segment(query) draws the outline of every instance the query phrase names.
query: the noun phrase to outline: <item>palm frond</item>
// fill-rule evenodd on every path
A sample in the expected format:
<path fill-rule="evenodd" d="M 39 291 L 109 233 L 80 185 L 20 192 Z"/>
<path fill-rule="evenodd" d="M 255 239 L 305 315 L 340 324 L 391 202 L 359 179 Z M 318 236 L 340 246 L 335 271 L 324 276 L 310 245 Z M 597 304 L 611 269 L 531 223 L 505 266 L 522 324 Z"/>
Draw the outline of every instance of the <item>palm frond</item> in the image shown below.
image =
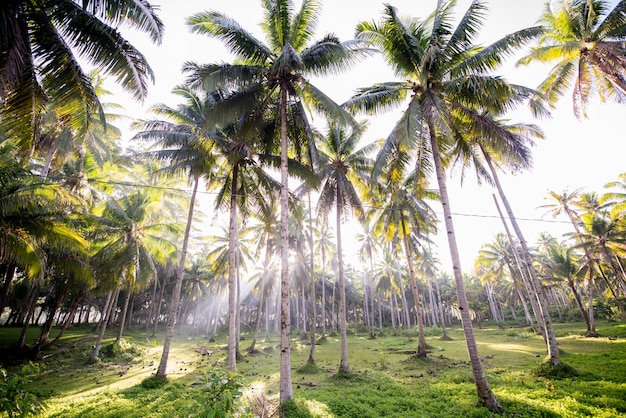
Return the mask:
<path fill-rule="evenodd" d="M 205 11 L 190 16 L 187 20 L 187 24 L 190 26 L 193 33 L 204 34 L 222 40 L 230 51 L 238 57 L 242 58 L 247 63 L 254 65 L 260 65 L 267 62 L 272 58 L 273 54 L 262 42 L 257 39 L 234 20 L 220 12 L 214 11 Z"/>

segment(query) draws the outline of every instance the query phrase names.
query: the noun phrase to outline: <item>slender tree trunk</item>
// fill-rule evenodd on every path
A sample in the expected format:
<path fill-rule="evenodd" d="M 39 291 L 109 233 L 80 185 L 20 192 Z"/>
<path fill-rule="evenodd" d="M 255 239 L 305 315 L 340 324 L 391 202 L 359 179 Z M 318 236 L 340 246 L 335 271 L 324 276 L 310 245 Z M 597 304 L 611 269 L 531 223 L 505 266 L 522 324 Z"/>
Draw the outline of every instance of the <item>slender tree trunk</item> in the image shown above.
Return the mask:
<path fill-rule="evenodd" d="M 555 333 L 545 297 L 545 293 L 542 288 L 533 265 L 531 256 L 525 239 L 502 188 L 496 171 L 489 155 L 485 150 L 481 148 L 490 169 L 498 193 L 507 213 L 512 226 L 519 240 L 522 251 L 523 259 L 530 277 L 531 283 L 537 296 L 540 312 L 545 330 L 545 336 L 548 352 L 548 356 L 552 365 L 557 365 L 561 364 L 561 360 Z"/>
<path fill-rule="evenodd" d="M 625 311 L 615 290 L 611 284 L 602 267 L 599 261 L 595 260 L 598 267 L 598 271 L 600 272 L 600 276 L 603 278 L 613 297 L 615 301 L 617 307 L 619 311 L 620 311 L 623 315 Z"/>
<path fill-rule="evenodd" d="M 496 305 L 493 293 L 493 289 L 489 281 L 487 281 L 485 285 L 487 292 L 488 301 L 492 316 L 497 325 L 497 326 L 501 328 L 500 320 L 500 316 Z"/>
<path fill-rule="evenodd" d="M 270 257 L 270 245 L 269 234 L 268 234 L 266 243 L 265 248 L 265 253 L 263 269 L 260 286 L 259 293 L 259 301 L 257 309 L 257 313 L 255 325 L 255 329 L 254 336 L 248 351 L 252 353 L 256 351 L 256 348 L 255 348 L 261 324 L 261 320 L 263 312 L 263 306 L 266 300 L 265 293 L 265 289 L 269 265 Z"/>
<path fill-rule="evenodd" d="M 37 345 L 35 354 L 35 358 L 39 359 L 41 354 L 41 350 L 46 346 L 49 341 L 49 336 L 53 326 L 54 321 L 54 317 L 56 316 L 59 306 L 61 300 L 65 298 L 66 294 L 60 289 L 58 289 L 61 293 L 54 296 L 53 301 L 48 311 L 48 316 L 47 314 L 46 320 L 42 327 L 39 340 Z"/>
<path fill-rule="evenodd" d="M 595 318 L 593 304 L 593 280 L 592 267 L 589 270 L 589 276 L 587 285 L 587 289 L 588 295 L 587 294 L 588 304 L 589 327 L 586 334 L 588 336 L 596 336 L 598 335 L 595 328 Z"/>
<path fill-rule="evenodd" d="M 161 287 L 159 293 L 158 300 L 155 300 L 155 313 L 154 320 L 152 326 L 152 331 L 151 338 L 156 337 L 162 305 L 162 303 L 164 296 L 166 286 L 167 274 L 161 279 Z"/>
<path fill-rule="evenodd" d="M 3 313 L 6 306 L 9 292 L 11 283 L 14 277 L 16 267 L 12 264 L 3 264 L 3 275 L 2 275 L 4 279 L 1 292 L 0 290 L 0 318 Z"/>
<path fill-rule="evenodd" d="M 124 328 L 128 311 L 129 303 L 132 296 L 132 292 L 134 287 L 134 279 L 129 284 L 123 306 L 122 311 L 120 315 L 120 323 L 116 339 L 116 343 L 120 341 L 123 335 Z"/>
<path fill-rule="evenodd" d="M 52 346 L 61 338 L 72 323 L 78 309 L 79 304 L 79 300 L 82 296 L 80 298 L 76 297 L 70 309 L 70 310 L 63 323 L 63 325 L 59 333 L 48 345 Z M 80 314 L 79 316 L 79 324 L 80 322 Z"/>
<path fill-rule="evenodd" d="M 166 378 L 166 371 L 170 348 L 173 337 L 177 314 L 180 303 L 180 294 L 182 286 L 183 274 L 186 260 L 189 238 L 193 219 L 193 215 L 195 204 L 196 194 L 199 182 L 198 176 L 194 176 L 194 182 L 187 219 L 181 254 L 181 258 L 177 267 L 175 275 L 175 285 L 171 297 L 166 326 L 166 331 L 163 349 L 156 376 L 162 378 Z M 161 303 L 159 299 L 159 312 Z M 158 314 L 156 320 L 158 324 Z M 162 286 L 165 287 L 164 281 Z"/>
<path fill-rule="evenodd" d="M 321 305 L 322 335 L 321 339 L 326 340 L 327 331 L 326 304 L 326 284 L 325 271 L 326 261 L 325 246 L 323 241 L 320 246 L 321 252 L 321 261 L 322 265 L 321 272 L 322 296 Z"/>
<path fill-rule="evenodd" d="M 444 305 L 441 296 L 440 288 L 437 277 L 435 277 L 434 280 L 435 284 L 435 288 L 439 305 L 439 310 L 441 317 L 442 331 L 443 333 L 441 339 L 446 340 L 450 339 L 447 334 L 446 327 L 446 323 L 444 309 Z"/>
<path fill-rule="evenodd" d="M 333 332 L 336 330 L 336 322 L 335 318 L 336 318 L 335 312 L 336 296 L 336 280 L 333 281 L 332 295 L 331 310 L 331 314 L 330 325 Z"/>
<path fill-rule="evenodd" d="M 341 199 L 341 194 L 338 187 L 336 199 L 337 204 L 336 211 L 336 224 L 337 246 L 338 276 L 339 274 L 339 305 L 338 309 L 339 319 L 339 325 L 341 337 L 341 358 L 339 368 L 339 372 L 348 373 L 350 372 L 348 360 L 347 339 L 347 330 L 346 317 L 347 313 L 346 308 L 346 297 L 345 288 L 344 269 L 342 249 L 341 230 L 341 209 L 340 205 Z"/>
<path fill-rule="evenodd" d="M 238 165 L 236 163 L 233 168 L 231 184 L 230 211 L 229 238 L 229 265 L 228 288 L 228 357 L 227 364 L 230 371 L 234 373 L 238 370 L 236 364 L 237 356 L 237 288 L 236 265 L 237 224 L 237 204 L 236 200 L 237 190 Z"/>
<path fill-rule="evenodd" d="M 308 362 L 310 364 L 315 365 L 315 353 L 316 341 L 317 323 L 316 325 L 317 317 L 316 294 L 315 271 L 314 244 L 313 231 L 312 211 L 311 196 L 310 192 L 307 192 L 308 200 L 309 233 L 310 271 L 310 287 L 311 309 L 311 329 L 310 348 Z"/>
<path fill-rule="evenodd" d="M 390 311 L 392 323 L 393 335 L 396 336 L 398 335 L 397 328 L 398 324 L 397 326 L 397 321 L 399 321 L 399 312 L 397 301 L 396 293 L 392 291 L 392 293 L 390 299 Z"/>
<path fill-rule="evenodd" d="M 404 283 L 402 277 L 398 277 L 399 286 L 401 291 L 402 307 L 402 311 L 404 314 L 404 322 L 406 322 L 407 332 L 409 341 L 411 338 L 411 325 L 409 313 L 407 300 Z"/>
<path fill-rule="evenodd" d="M 444 214 L 444 218 L 453 269 L 453 274 L 455 281 L 457 293 L 457 300 L 461 316 L 461 320 L 473 376 L 479 398 L 490 410 L 495 411 L 499 410 L 501 406 L 490 388 L 483 369 L 472 327 L 470 311 L 467 300 L 463 278 L 459 253 L 457 245 L 444 171 L 438 144 L 435 127 L 429 120 L 430 141 L 441 199 Z"/>
<path fill-rule="evenodd" d="M 420 295 L 416 284 L 415 271 L 413 264 L 405 222 L 404 213 L 401 213 L 402 231 L 405 250 L 408 264 L 410 281 L 417 315 L 418 335 L 418 340 L 417 357 L 427 357 L 425 335 L 424 328 L 422 307 L 420 301 Z"/>
<path fill-rule="evenodd" d="M 102 319 L 101 321 L 99 335 L 91 355 L 92 360 L 97 360 L 99 356 L 99 353 L 102 343 L 108 322 L 113 309 L 112 310 L 114 300 L 113 295 L 113 289 L 108 293 L 103 312 Z M 119 292 L 116 288 L 115 293 Z"/>
<path fill-rule="evenodd" d="M 437 326 L 438 307 L 437 302 L 435 298 L 432 283 L 432 281 L 430 277 L 428 277 L 427 280 L 428 291 L 429 301 L 431 308 L 431 318 L 432 326 Z"/>
<path fill-rule="evenodd" d="M 280 294 L 281 298 L 280 329 L 281 333 L 280 344 L 281 355 L 280 362 L 280 393 L 279 400 L 281 404 L 293 398 L 293 390 L 291 380 L 290 341 L 291 335 L 290 304 L 289 250 L 288 203 L 288 149 L 287 88 L 286 82 L 283 82 L 280 87 L 281 101 L 280 105 L 281 121 L 281 157 L 280 176 L 281 180 L 280 201 L 280 212 L 281 245 L 280 249 L 281 259 L 281 289 Z"/>
<path fill-rule="evenodd" d="M 546 342 L 546 336 L 545 327 L 539 304 L 539 300 L 532 284 L 526 273 L 528 270 L 524 269 L 522 260 L 520 260 L 518 252 L 511 234 L 495 195 L 492 194 L 493 199 L 505 231 L 512 252 L 524 287 L 528 293 L 535 320 L 531 319 L 530 323 L 536 333 L 538 328 Z M 509 270 L 513 281 L 516 282 L 514 271 L 509 263 Z"/>
<path fill-rule="evenodd" d="M 236 251 L 235 255 L 236 275 L 236 290 L 235 313 L 236 334 L 235 343 L 235 354 L 237 361 L 243 358 L 240 351 L 241 323 L 241 306 L 240 302 L 241 296 L 240 267 L 240 254 L 239 231 L 239 223 L 236 216 L 235 230 L 236 234 L 235 237 L 236 241 L 235 245 Z"/>

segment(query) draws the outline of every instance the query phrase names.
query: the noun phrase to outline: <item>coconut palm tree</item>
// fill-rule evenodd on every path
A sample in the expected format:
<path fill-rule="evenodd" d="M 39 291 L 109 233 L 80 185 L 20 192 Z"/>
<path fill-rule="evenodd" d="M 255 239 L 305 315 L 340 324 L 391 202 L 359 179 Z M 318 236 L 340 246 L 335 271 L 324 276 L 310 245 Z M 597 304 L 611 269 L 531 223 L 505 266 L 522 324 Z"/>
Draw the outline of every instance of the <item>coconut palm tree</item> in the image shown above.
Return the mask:
<path fill-rule="evenodd" d="M 216 11 L 202 12 L 190 17 L 187 21 L 193 32 L 209 35 L 223 41 L 228 49 L 236 56 L 237 64 L 220 64 L 198 67 L 197 79 L 202 79 L 206 88 L 210 90 L 215 86 L 231 83 L 243 87 L 231 102 L 238 108 L 246 107 L 250 110 L 258 109 L 261 104 L 274 107 L 254 114 L 262 114 L 270 110 L 275 117 L 277 129 L 280 133 L 281 231 L 281 360 L 280 399 L 281 403 L 293 397 L 290 369 L 290 300 L 288 230 L 288 163 L 290 138 L 297 151 L 304 145 L 314 151 L 314 145 L 304 106 L 305 102 L 319 112 L 347 122 L 353 119 L 332 100 L 309 82 L 310 75 L 323 76 L 344 70 L 364 54 L 358 43 L 342 43 L 333 35 L 328 35 L 317 42 L 312 42 L 320 10 L 317 2 L 309 0 L 303 1 L 300 9 L 296 10 L 291 0 L 268 0 L 262 2 L 264 17 L 262 28 L 269 43 L 264 44 L 232 19 Z"/>
<path fill-rule="evenodd" d="M 153 42 L 160 43 L 163 32 L 163 25 L 156 13 L 156 9 L 147 2 L 138 0 L 106 1 L 87 0 L 80 2 L 68 0 L 7 0 L 0 5 L 0 19 L 3 23 L 0 29 L 0 77 L 3 81 L 0 86 L 0 114 L 9 136 L 17 139 L 21 150 L 29 152 L 38 129 L 38 121 L 45 103 L 51 101 L 56 103 L 60 112 L 65 115 L 81 113 L 87 121 L 89 114 L 102 113 L 97 95 L 82 67 L 81 59 L 103 70 L 105 74 L 113 76 L 119 84 L 137 99 L 142 100 L 147 97 L 148 81 L 154 77 L 152 71 L 143 55 L 125 39 L 117 29 L 118 25 L 124 25 L 148 34 Z"/>
<path fill-rule="evenodd" d="M 48 267 L 48 256 L 45 251 L 73 252 L 75 254 L 85 251 L 86 244 L 78 229 L 70 224 L 67 214 L 80 211 L 79 200 L 61 186 L 50 184 L 25 169 L 16 159 L 11 149 L 2 146 L 0 153 L 0 264 L 6 272 L 0 296 L 0 315 L 6 306 L 9 291 L 16 272 L 20 272 L 37 282 L 41 282 Z"/>
<path fill-rule="evenodd" d="M 623 289 L 626 282 L 624 278 L 624 272 L 616 259 L 618 254 L 623 254 L 626 248 L 626 235 L 621 227 L 623 219 L 615 217 L 595 211 L 591 211 L 581 216 L 581 233 L 576 235 L 576 239 L 580 242 L 579 246 L 593 254 L 599 255 L 595 259 L 597 266 L 601 273 L 615 300 L 616 305 L 622 314 L 626 314 L 626 310 L 621 303 L 618 291 L 606 275 L 606 269 L 600 264 L 600 260 L 603 260 L 615 281 Z"/>
<path fill-rule="evenodd" d="M 426 357 L 426 344 L 423 319 L 423 312 L 416 280 L 416 270 L 413 262 L 417 252 L 413 239 L 426 241 L 429 235 L 436 232 L 436 221 L 434 212 L 424 200 L 428 198 L 437 199 L 437 193 L 427 190 L 424 179 L 420 177 L 421 172 L 415 171 L 404 178 L 396 179 L 393 173 L 386 173 L 384 177 L 389 179 L 380 182 L 384 190 L 374 195 L 380 196 L 379 209 L 375 222 L 377 226 L 377 232 L 386 237 L 387 241 L 391 241 L 396 237 L 402 241 L 408 266 L 409 276 L 418 322 L 418 341 L 417 356 Z"/>
<path fill-rule="evenodd" d="M 162 104 L 152 106 L 152 113 L 166 117 L 170 120 L 153 120 L 138 123 L 134 126 L 144 128 L 133 138 L 146 141 L 153 141 L 155 146 L 161 148 L 147 152 L 146 156 L 166 163 L 155 172 L 171 176 L 186 175 L 192 184 L 191 194 L 179 262 L 175 271 L 174 288 L 172 292 L 166 327 L 166 334 L 160 363 L 156 375 L 165 379 L 170 346 L 180 302 L 180 296 L 198 187 L 202 178 L 210 181 L 216 166 L 217 154 L 214 150 L 213 141 L 214 134 L 206 129 L 207 115 L 214 98 L 210 93 L 201 96 L 185 85 L 174 89 L 173 93 L 183 99 L 184 103 L 175 108 Z"/>
<path fill-rule="evenodd" d="M 364 212 L 358 189 L 364 190 L 367 186 L 371 167 L 371 161 L 369 157 L 375 144 L 370 144 L 359 148 L 359 142 L 364 126 L 357 129 L 350 130 L 334 124 L 330 124 L 326 135 L 320 145 L 320 160 L 319 167 L 322 183 L 317 209 L 319 215 L 326 221 L 331 208 L 335 210 L 336 220 L 337 255 L 339 286 L 339 324 L 341 336 L 341 356 L 339 371 L 343 373 L 349 373 L 349 368 L 347 348 L 346 317 L 346 300 L 341 228 L 343 218 L 351 211 L 358 217 L 362 217 Z"/>
<path fill-rule="evenodd" d="M 576 281 L 581 278 L 580 275 L 584 271 L 576 260 L 582 258 L 574 253 L 574 249 L 562 243 L 553 243 L 547 247 L 547 252 L 540 259 L 541 263 L 544 268 L 542 274 L 549 280 L 560 281 L 564 281 L 569 288 L 579 311 L 586 324 L 587 331 L 591 330 L 591 326 L 588 313 L 584 307 L 582 299 L 578 291 Z"/>
<path fill-rule="evenodd" d="M 575 232 L 575 238 L 578 245 L 582 243 L 578 240 L 581 236 L 580 218 L 574 207 L 576 206 L 581 190 L 577 189 L 569 193 L 566 189 L 560 194 L 553 191 L 549 192 L 547 198 L 551 203 L 541 206 L 549 211 L 555 219 L 559 214 L 565 214 L 571 222 Z M 587 247 L 583 247 L 586 267 L 588 273 L 587 288 L 589 294 L 592 294 L 593 281 L 593 277 L 592 273 L 594 269 L 595 262 L 592 254 Z M 591 297 L 588 303 L 588 310 L 583 317 L 586 321 L 587 329 L 585 335 L 593 337 L 598 335 L 595 329 L 595 322 L 593 312 L 593 301 Z"/>
<path fill-rule="evenodd" d="M 120 324 L 117 336 L 117 342 L 122 338 L 128 306 L 132 293 L 139 287 L 143 287 L 156 278 L 156 271 L 155 262 L 163 262 L 168 255 L 174 248 L 170 241 L 163 238 L 164 232 L 168 231 L 175 232 L 174 225 L 155 221 L 150 209 L 155 203 L 148 192 L 139 191 L 116 199 L 109 199 L 102 210 L 100 220 L 102 224 L 101 235 L 104 243 L 95 256 L 100 274 L 116 278 L 119 286 L 124 289 L 126 293 L 120 318 Z M 95 349 L 91 356 L 96 359 L 98 354 Z"/>
<path fill-rule="evenodd" d="M 473 1 L 454 28 L 453 19 L 454 1 L 438 1 L 435 11 L 425 20 L 401 18 L 394 7 L 388 5 L 380 22 L 362 22 L 357 25 L 357 38 L 368 40 L 381 49 L 387 62 L 403 81 L 380 83 L 368 88 L 360 89 L 355 97 L 346 103 L 349 108 L 374 112 L 392 108 L 408 101 L 407 108 L 381 148 L 374 172 L 375 176 L 390 164 L 407 165 L 413 159 L 422 171 L 435 169 L 441 199 L 465 337 L 479 399 L 492 410 L 497 410 L 500 406 L 490 389 L 480 362 L 465 293 L 444 171 L 446 152 L 462 135 L 457 122 L 462 118 L 487 133 L 491 126 L 483 114 L 486 110 L 494 114 L 501 114 L 529 94 L 528 89 L 510 85 L 500 77 L 489 74 L 500 65 L 504 56 L 539 33 L 540 28 L 525 29 L 509 35 L 484 48 L 473 44 L 482 24 L 486 9 L 482 1 Z"/>
<path fill-rule="evenodd" d="M 561 0 L 546 2 L 544 11 L 539 22 L 544 29 L 537 46 L 526 56 L 519 60 L 518 64 L 527 65 L 533 62 L 555 63 L 545 80 L 539 85 L 538 90 L 547 98 L 552 107 L 570 86 L 574 83 L 572 97 L 574 114 L 579 118 L 586 117 L 586 110 L 591 95 L 595 93 L 603 102 L 610 98 L 620 103 L 626 100 L 626 47 L 626 1 L 619 0 L 611 10 L 609 0 Z"/>

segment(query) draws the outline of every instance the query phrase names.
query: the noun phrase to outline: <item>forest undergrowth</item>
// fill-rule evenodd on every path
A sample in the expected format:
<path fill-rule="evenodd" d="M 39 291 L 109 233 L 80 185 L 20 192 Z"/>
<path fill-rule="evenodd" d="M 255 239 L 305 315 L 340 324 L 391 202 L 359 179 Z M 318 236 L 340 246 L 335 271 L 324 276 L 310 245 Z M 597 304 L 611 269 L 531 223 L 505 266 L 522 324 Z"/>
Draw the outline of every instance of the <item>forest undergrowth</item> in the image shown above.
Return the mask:
<path fill-rule="evenodd" d="M 441 339 L 441 329 L 427 328 L 428 357 L 416 358 L 417 337 L 404 332 L 395 337 L 389 329 L 371 339 L 366 331 L 352 330 L 348 341 L 350 374 L 338 374 L 340 339 L 332 333 L 316 347 L 314 365 L 307 363 L 310 339 L 300 335 L 292 341 L 292 377 L 295 401 L 284 406 L 283 417 L 426 417 L 449 416 L 478 417 L 626 417 L 626 323 L 604 322 L 597 324 L 598 338 L 583 337 L 584 325 L 577 323 L 555 324 L 563 361 L 567 366 L 563 374 L 542 367 L 546 353 L 542 338 L 529 328 L 484 326 L 475 330 L 479 350 L 490 385 L 503 407 L 498 415 L 479 405 L 468 362 L 462 331 L 458 328 L 447 329 L 450 341 Z M 250 337 L 243 329 L 240 345 L 241 357 L 236 377 L 226 373 L 226 336 L 220 335 L 214 343 L 188 330 L 176 335 L 170 354 L 167 383 L 153 380 L 162 348 L 162 334 L 152 339 L 149 331 L 130 329 L 121 344 L 115 345 L 113 329 L 103 351 L 101 361 L 90 364 L 88 360 L 94 340 L 85 328 L 72 328 L 53 349 L 44 353 L 43 359 L 33 365 L 24 387 L 44 404 L 40 417 L 168 417 L 219 416 L 214 410 L 229 407 L 232 412 L 225 416 L 269 416 L 276 411 L 279 376 L 278 335 L 258 342 L 256 354 L 246 352 Z M 0 332 L 0 347 L 8 347 L 19 330 L 3 328 Z M 16 365 L 2 364 L 9 374 L 19 370 Z M 32 328 L 34 339 L 38 331 Z"/>

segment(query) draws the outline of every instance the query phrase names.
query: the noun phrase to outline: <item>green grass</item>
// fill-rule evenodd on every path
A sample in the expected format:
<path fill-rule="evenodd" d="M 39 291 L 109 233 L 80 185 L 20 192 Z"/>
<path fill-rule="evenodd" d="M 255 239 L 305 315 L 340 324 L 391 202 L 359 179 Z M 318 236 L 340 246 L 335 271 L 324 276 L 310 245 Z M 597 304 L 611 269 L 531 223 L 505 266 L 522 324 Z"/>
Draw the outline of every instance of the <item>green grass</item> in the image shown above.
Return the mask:
<path fill-rule="evenodd" d="M 351 374 L 337 375 L 340 347 L 339 337 L 328 337 L 326 342 L 316 347 L 316 368 L 307 363 L 309 351 L 308 341 L 292 339 L 292 379 L 295 400 L 285 410 L 289 417 L 422 417 L 445 416 L 481 417 L 626 417 L 626 323 L 602 322 L 597 325 L 601 338 L 583 338 L 584 326 L 577 323 L 555 324 L 563 360 L 574 373 L 538 374 L 546 353 L 542 338 L 525 328 L 501 328 L 484 326 L 475 330 L 479 350 L 490 385 L 503 408 L 500 414 L 492 414 L 478 402 L 461 330 L 454 328 L 447 330 L 453 341 L 441 341 L 439 331 L 431 328 L 427 334 L 428 357 L 423 360 L 412 355 L 418 344 L 414 335 L 410 342 L 406 335 L 395 337 L 390 333 L 372 340 L 363 332 L 350 335 L 348 346 Z M 124 344 L 99 363 L 89 364 L 87 360 L 94 341 L 85 328 L 68 330 L 68 336 L 40 362 L 41 370 L 28 388 L 46 402 L 47 408 L 41 417 L 178 417 L 199 416 L 204 394 L 194 383 L 198 375 L 212 366 L 226 367 L 226 337 L 221 335 L 214 344 L 200 336 L 176 335 L 168 365 L 168 382 L 163 385 L 151 385 L 145 380 L 154 374 L 160 358 L 163 336 L 150 340 L 148 331 L 131 330 L 127 333 Z M 246 396 L 276 401 L 278 395 L 279 367 L 278 339 L 257 342 L 258 354 L 250 355 L 245 350 L 250 343 L 245 333 L 240 347 L 244 358 L 237 365 L 246 385 Z M 15 330 L 1 329 L 0 346 L 8 346 L 17 336 Z M 113 329 L 107 343 L 114 339 Z"/>

